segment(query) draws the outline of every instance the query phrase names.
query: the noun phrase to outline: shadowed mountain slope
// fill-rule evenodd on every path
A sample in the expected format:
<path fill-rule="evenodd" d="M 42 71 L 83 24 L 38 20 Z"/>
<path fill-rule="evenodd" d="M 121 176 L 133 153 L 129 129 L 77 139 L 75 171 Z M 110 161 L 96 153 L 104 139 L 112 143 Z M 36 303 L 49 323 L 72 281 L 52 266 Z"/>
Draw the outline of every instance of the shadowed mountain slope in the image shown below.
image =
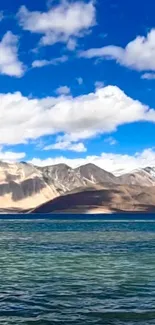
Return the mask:
<path fill-rule="evenodd" d="M 133 186 L 123 185 L 116 185 L 116 187 L 106 188 L 108 187 L 102 189 L 88 188 L 85 191 L 81 190 L 80 192 L 68 194 L 57 198 L 46 203 L 37 208 L 32 212 L 37 213 L 41 213 L 72 212 L 78 213 L 92 212 L 96 213 L 99 212 L 112 212 L 123 211 L 128 212 L 141 211 L 145 211 L 149 210 L 149 206 L 155 207 L 155 187 L 150 187 L 148 192 L 148 187 Z"/>

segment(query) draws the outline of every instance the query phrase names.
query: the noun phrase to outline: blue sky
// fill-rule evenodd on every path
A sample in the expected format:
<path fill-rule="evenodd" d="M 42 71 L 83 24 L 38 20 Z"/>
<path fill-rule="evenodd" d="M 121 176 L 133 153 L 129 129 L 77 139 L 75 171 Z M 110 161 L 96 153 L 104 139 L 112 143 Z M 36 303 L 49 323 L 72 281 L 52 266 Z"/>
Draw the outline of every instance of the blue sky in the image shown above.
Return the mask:
<path fill-rule="evenodd" d="M 91 1 L 87 0 L 37 1 L 17 1 L 5 0 L 0 6 L 0 126 L 1 130 L 0 139 L 0 159 L 8 161 L 25 160 L 40 165 L 52 164 L 64 161 L 73 167 L 82 163 L 93 162 L 105 169 L 112 171 L 120 169 L 128 170 L 149 165 L 155 165 L 155 145 L 154 141 L 155 119 L 155 26 L 154 18 L 155 4 L 153 0 L 146 1 L 102 0 Z"/>

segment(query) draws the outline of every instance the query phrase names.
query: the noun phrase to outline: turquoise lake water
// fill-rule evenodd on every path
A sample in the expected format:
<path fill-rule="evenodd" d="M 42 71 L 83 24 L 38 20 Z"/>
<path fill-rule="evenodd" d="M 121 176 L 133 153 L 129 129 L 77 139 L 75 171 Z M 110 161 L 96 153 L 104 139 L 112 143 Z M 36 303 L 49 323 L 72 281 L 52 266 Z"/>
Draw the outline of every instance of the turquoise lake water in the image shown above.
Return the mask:
<path fill-rule="evenodd" d="M 75 219 L 61 220 L 0 220 L 0 325 L 16 325 L 20 324 L 31 325 L 63 324 L 86 325 L 90 324 L 99 325 L 140 325 L 155 324 L 155 221 L 120 221 L 88 220 L 84 221 Z"/>

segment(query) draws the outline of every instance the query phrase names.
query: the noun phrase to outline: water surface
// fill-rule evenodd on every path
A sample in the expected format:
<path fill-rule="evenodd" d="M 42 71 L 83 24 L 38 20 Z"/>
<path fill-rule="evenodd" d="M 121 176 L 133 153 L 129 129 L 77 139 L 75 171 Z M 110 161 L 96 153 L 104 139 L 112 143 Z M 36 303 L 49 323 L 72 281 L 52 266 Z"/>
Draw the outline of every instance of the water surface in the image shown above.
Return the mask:
<path fill-rule="evenodd" d="M 102 325 L 138 325 L 155 324 L 155 221 L 123 221 L 88 220 L 84 221 L 75 219 L 73 220 L 0 220 L 0 324 L 11 325 L 23 324 L 28 325 L 32 324 L 41 325 L 51 324 L 78 325 L 86 325 L 91 324 Z"/>

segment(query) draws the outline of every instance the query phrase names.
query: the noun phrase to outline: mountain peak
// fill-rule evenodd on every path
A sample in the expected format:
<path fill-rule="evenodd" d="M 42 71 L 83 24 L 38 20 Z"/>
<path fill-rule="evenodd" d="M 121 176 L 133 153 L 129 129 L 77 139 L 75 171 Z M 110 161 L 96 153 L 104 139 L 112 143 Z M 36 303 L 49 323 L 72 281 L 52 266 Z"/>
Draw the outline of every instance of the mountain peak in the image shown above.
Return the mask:
<path fill-rule="evenodd" d="M 51 165 L 43 167 L 44 168 L 49 168 L 58 169 L 56 168 L 61 169 L 71 169 L 71 167 L 64 163 L 59 163 L 57 164 Z"/>
<path fill-rule="evenodd" d="M 76 168 L 76 170 L 79 169 L 84 169 L 82 170 L 86 169 L 102 171 L 108 173 L 110 172 L 106 171 L 100 167 L 95 164 L 91 163 L 87 163 L 87 164 L 82 165 Z"/>
<path fill-rule="evenodd" d="M 79 176 L 80 177 L 89 181 L 94 184 L 101 183 L 108 183 L 113 184 L 111 183 L 116 183 L 116 179 L 117 179 L 114 175 L 91 163 L 87 163 L 89 164 L 83 165 L 75 169 Z"/>

